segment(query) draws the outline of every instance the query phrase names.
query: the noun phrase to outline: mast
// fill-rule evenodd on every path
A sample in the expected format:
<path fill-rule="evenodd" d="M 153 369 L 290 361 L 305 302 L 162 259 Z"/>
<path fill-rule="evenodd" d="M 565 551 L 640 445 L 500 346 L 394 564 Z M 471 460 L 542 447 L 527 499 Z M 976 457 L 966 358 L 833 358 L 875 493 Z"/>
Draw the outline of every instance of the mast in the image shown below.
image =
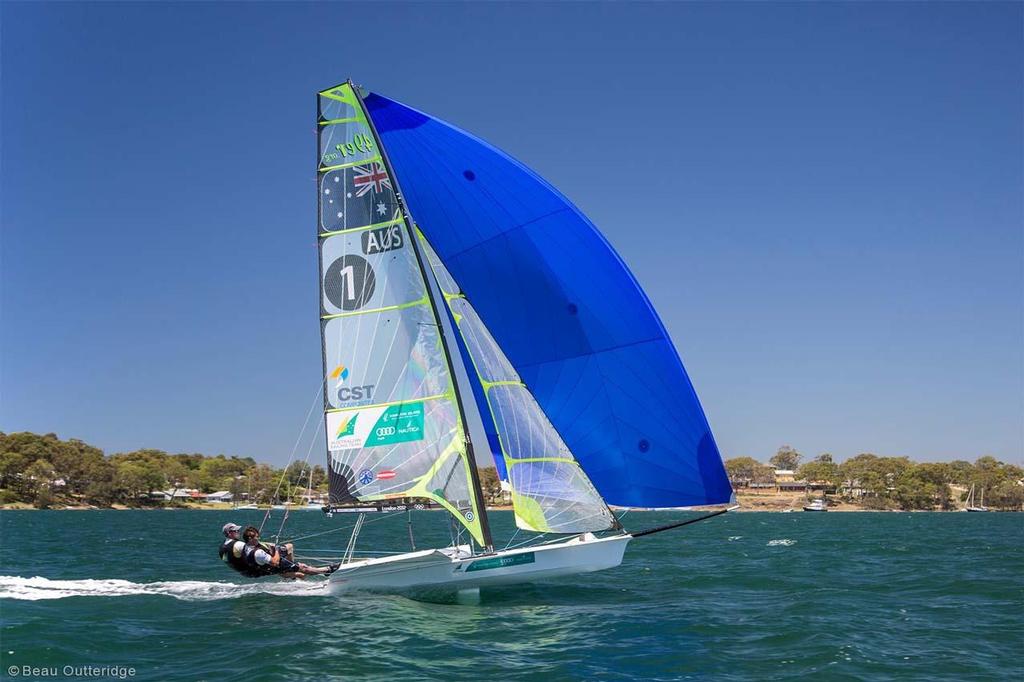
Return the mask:
<path fill-rule="evenodd" d="M 428 274 L 413 226 L 413 221 L 403 198 L 399 180 L 392 166 L 386 150 L 366 107 L 359 89 L 350 79 L 348 82 L 358 102 L 379 151 L 382 162 L 394 186 L 396 200 L 402 214 L 404 226 L 425 285 L 433 316 L 438 328 L 438 334 L 444 351 L 458 411 L 463 425 L 464 440 L 469 467 L 472 492 L 480 516 L 479 521 L 486 551 L 493 552 L 493 543 L 487 514 L 465 410 L 445 329 L 437 305 L 431 278 Z"/>
<path fill-rule="evenodd" d="M 323 346 L 322 327 L 320 328 L 322 369 L 321 380 L 322 406 L 324 411 L 329 407 L 327 392 L 328 366 L 327 354 Z M 317 281 L 317 318 L 320 319 L 322 304 L 322 285 L 324 276 L 320 242 L 318 236 L 317 261 L 318 270 Z M 321 156 L 319 141 L 320 131 L 317 130 L 317 142 L 315 151 L 316 159 L 314 166 L 317 170 L 314 174 L 313 179 L 317 192 L 317 218 L 319 226 L 320 204 L 322 200 L 319 193 Z M 325 424 L 324 433 L 324 452 L 327 453 L 328 460 L 325 473 L 330 482 L 330 434 Z M 317 129 L 322 116 L 321 97 L 318 93 L 316 97 Z M 328 508 L 332 506 L 332 492 L 328 482 L 327 500 L 326 504 Z M 321 232 L 318 227 L 317 233 Z"/>

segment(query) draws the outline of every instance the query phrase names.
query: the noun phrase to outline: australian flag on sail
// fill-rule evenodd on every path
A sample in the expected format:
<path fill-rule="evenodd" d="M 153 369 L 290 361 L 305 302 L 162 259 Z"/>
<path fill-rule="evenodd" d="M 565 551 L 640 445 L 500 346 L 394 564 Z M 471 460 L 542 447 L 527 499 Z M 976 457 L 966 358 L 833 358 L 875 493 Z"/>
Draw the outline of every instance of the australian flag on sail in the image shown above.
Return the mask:
<path fill-rule="evenodd" d="M 320 181 L 320 212 L 321 232 L 330 232 L 361 227 L 386 222 L 400 217 L 398 206 L 392 182 L 383 165 L 378 161 L 327 172 L 322 175 Z"/>

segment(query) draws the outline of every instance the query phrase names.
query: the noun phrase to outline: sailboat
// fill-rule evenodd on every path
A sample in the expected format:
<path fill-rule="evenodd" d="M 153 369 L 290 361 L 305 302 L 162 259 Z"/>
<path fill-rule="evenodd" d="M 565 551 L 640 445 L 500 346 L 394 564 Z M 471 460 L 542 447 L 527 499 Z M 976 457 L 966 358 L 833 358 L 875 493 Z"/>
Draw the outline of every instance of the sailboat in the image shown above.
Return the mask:
<path fill-rule="evenodd" d="M 803 506 L 803 511 L 808 512 L 828 512 L 828 507 L 824 498 L 817 498 L 808 504 Z"/>
<path fill-rule="evenodd" d="M 520 162 L 458 127 L 348 82 L 317 93 L 318 163 L 317 169 L 321 328 L 330 510 L 342 511 L 411 498 L 441 506 L 458 532 L 450 546 L 358 560 L 353 552 L 364 516 L 357 519 L 342 566 L 328 578 L 333 589 L 394 589 L 447 586 L 469 595 L 483 586 L 517 583 L 617 567 L 630 540 L 727 512 L 725 507 L 701 517 L 634 532 L 627 532 L 609 507 L 671 508 L 729 504 L 733 493 L 706 418 L 674 345 L 638 282 L 590 221 L 564 196 Z M 540 534 L 530 545 L 499 547 L 492 536 L 476 458 L 493 459 L 503 489 L 510 490 L 517 529 Z M 608 144 L 609 168 L 619 155 L 644 151 Z"/>
<path fill-rule="evenodd" d="M 979 501 L 975 499 L 975 484 L 972 483 L 969 490 L 968 496 L 965 502 L 964 511 L 971 512 L 989 512 L 988 508 L 984 506 L 984 488 L 981 489 L 980 497 Z"/>

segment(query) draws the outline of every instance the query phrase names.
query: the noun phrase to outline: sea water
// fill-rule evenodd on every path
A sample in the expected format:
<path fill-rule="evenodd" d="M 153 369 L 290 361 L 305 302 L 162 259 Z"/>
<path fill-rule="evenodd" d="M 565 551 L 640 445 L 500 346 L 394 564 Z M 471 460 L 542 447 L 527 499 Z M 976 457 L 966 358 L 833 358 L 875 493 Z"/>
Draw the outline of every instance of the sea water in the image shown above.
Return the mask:
<path fill-rule="evenodd" d="M 3 679 L 290 680 L 402 679 L 697 680 L 833 679 L 1000 680 L 1024 679 L 1024 514 L 891 513 L 735 513 L 632 541 L 618 569 L 531 585 L 484 589 L 478 605 L 457 604 L 454 598 L 369 594 L 328 595 L 321 581 L 244 580 L 217 560 L 221 526 L 228 521 L 259 524 L 263 511 L 5 511 L 0 514 L 3 552 L 0 561 L 0 656 Z M 296 542 L 297 553 L 328 557 L 342 552 L 353 517 L 293 511 L 282 531 L 287 538 L 316 535 Z M 405 515 L 370 516 L 359 543 L 363 549 L 409 549 Z M 418 549 L 449 543 L 444 514 L 427 511 L 412 515 Z M 631 513 L 623 521 L 628 529 L 638 530 L 691 516 L 685 512 Z M 510 512 L 493 512 L 492 523 L 503 544 L 514 531 Z M 281 512 L 273 512 L 264 536 L 281 531 Z"/>

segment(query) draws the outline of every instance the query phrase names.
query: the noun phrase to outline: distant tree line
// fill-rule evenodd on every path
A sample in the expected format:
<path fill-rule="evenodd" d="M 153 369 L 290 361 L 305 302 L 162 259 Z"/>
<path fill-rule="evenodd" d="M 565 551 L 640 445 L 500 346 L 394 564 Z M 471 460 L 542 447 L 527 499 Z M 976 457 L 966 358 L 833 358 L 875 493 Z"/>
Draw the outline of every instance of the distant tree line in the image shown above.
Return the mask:
<path fill-rule="evenodd" d="M 256 503 L 281 502 L 296 498 L 311 487 L 315 492 L 326 488 L 326 475 L 323 467 L 296 462 L 283 469 L 257 463 L 251 457 L 193 454 L 169 454 L 161 450 L 145 449 L 105 456 L 102 450 L 77 439 L 62 440 L 52 433 L 43 435 L 27 432 L 7 434 L 0 432 L 0 503 L 25 502 L 44 507 L 60 504 L 80 504 L 107 506 L 117 503 L 129 505 L 164 504 L 160 499 L 150 499 L 150 493 L 157 491 L 196 490 L 205 493 L 227 490 L 237 498 L 247 498 Z"/>
<path fill-rule="evenodd" d="M 327 476 L 323 466 L 293 462 L 283 469 L 260 464 L 250 457 L 197 454 L 169 454 L 161 450 L 143 449 L 106 456 L 102 450 L 77 439 L 62 440 L 52 433 L 41 435 L 29 432 L 0 433 L 0 503 L 27 503 L 42 508 L 59 505 L 138 506 L 176 504 L 150 494 L 160 491 L 196 490 L 203 493 L 230 491 L 236 500 L 246 500 L 259 504 L 295 502 L 306 492 L 327 493 Z M 500 502 L 502 492 L 496 470 L 492 467 L 478 470 L 485 499 Z"/>
<path fill-rule="evenodd" d="M 326 492 L 327 478 L 323 466 L 294 462 L 285 468 L 275 468 L 248 457 L 197 454 L 169 454 L 161 450 L 143 449 L 106 456 L 102 450 L 77 439 L 62 440 L 52 433 L 43 435 L 27 432 L 7 434 L 0 431 L 0 503 L 24 502 L 43 508 L 56 505 L 161 505 L 167 502 L 151 496 L 154 491 L 197 490 L 204 493 L 227 490 L 237 498 L 263 504 L 298 500 L 305 491 Z M 733 457 L 724 463 L 735 487 L 774 485 L 776 469 L 794 470 L 795 480 L 824 485 L 838 496 L 869 508 L 932 509 L 954 509 L 960 506 L 970 486 L 985 490 L 985 506 L 1001 509 L 1021 509 L 1024 504 L 1024 468 L 1001 462 L 990 456 L 979 457 L 973 464 L 966 461 L 915 463 L 904 457 L 882 457 L 865 452 L 837 465 L 827 452 L 801 465 L 802 455 L 790 446 L 783 446 L 764 464 L 751 457 Z M 490 503 L 502 500 L 502 488 L 494 467 L 478 469 L 484 496 Z"/>
<path fill-rule="evenodd" d="M 859 503 L 869 508 L 914 510 L 958 508 L 972 485 L 979 491 L 985 489 L 985 505 L 992 508 L 1020 510 L 1024 504 L 1024 470 L 1019 466 L 1003 463 L 990 456 L 979 457 L 973 464 L 963 460 L 948 462 L 913 462 L 907 457 L 884 457 L 864 452 L 837 465 L 829 452 L 801 465 L 802 455 L 790 446 L 783 446 L 764 464 L 750 457 L 734 457 L 725 462 L 727 473 L 737 488 L 753 484 L 769 485 L 775 482 L 775 469 L 794 470 L 796 480 L 825 485 L 835 490 L 840 497 Z M 954 486 L 960 491 L 954 494 Z"/>

